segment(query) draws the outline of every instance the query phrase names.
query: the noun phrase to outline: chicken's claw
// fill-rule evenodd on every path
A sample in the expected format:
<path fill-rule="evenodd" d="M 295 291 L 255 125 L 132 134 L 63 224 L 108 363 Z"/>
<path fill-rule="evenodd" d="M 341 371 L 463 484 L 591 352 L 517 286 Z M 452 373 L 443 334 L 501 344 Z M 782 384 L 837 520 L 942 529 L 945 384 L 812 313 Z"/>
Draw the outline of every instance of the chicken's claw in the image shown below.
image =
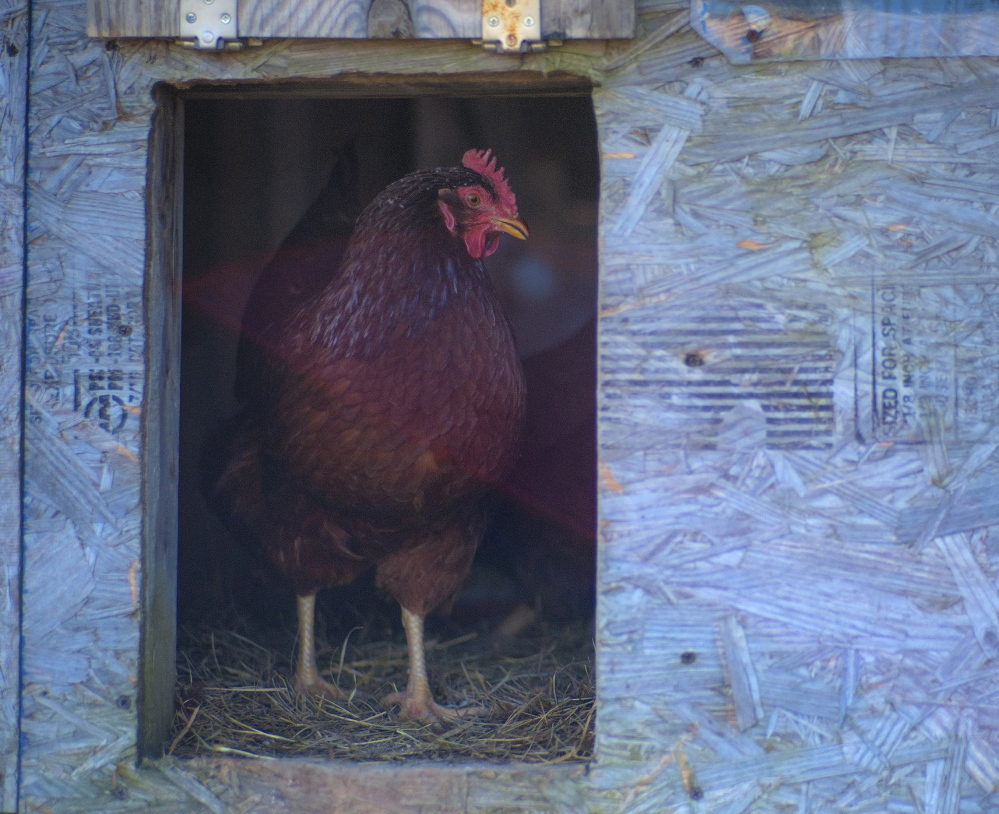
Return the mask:
<path fill-rule="evenodd" d="M 313 676 L 296 676 L 294 686 L 295 692 L 315 699 L 322 698 L 333 701 L 341 701 L 347 698 L 347 694 L 335 685 L 326 681 L 317 674 Z"/>
<path fill-rule="evenodd" d="M 443 720 L 450 720 L 487 713 L 487 708 L 478 706 L 474 707 L 451 708 L 438 704 L 430 695 L 418 692 L 414 693 L 407 690 L 390 694 L 383 699 L 383 706 L 399 705 L 400 709 L 399 713 L 402 718 L 427 723 L 436 723 Z"/>
<path fill-rule="evenodd" d="M 482 707 L 449 708 L 436 703 L 429 686 L 426 670 L 423 637 L 423 616 L 402 606 L 402 621 L 406 634 L 409 659 L 409 674 L 407 686 L 404 691 L 392 693 L 383 700 L 385 706 L 399 704 L 401 718 L 433 723 L 443 720 L 451 720 L 466 716 L 484 713 L 486 709 Z"/>

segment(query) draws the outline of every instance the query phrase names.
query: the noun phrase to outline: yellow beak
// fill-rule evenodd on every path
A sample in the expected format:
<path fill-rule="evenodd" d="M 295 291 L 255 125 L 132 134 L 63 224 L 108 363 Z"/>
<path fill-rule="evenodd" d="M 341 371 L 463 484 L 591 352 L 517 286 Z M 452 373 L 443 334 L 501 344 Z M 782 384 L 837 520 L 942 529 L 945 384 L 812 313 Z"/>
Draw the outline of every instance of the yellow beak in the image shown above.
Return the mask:
<path fill-rule="evenodd" d="M 506 218 L 494 216 L 489 219 L 491 224 L 496 230 L 504 232 L 514 237 L 522 240 L 527 239 L 529 232 L 526 224 L 521 218 Z"/>

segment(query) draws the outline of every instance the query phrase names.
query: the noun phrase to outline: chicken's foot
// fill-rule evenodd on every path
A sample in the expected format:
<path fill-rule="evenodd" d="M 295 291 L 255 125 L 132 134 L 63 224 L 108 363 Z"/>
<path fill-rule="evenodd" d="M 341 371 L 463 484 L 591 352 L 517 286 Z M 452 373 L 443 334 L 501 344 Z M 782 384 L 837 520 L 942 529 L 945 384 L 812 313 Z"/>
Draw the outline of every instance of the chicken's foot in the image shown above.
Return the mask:
<path fill-rule="evenodd" d="M 452 719 L 485 712 L 485 707 L 470 707 L 457 709 L 443 706 L 435 702 L 428 684 L 425 659 L 423 629 L 423 617 L 402 607 L 402 619 L 406 634 L 409 659 L 409 676 L 406 690 L 391 694 L 384 699 L 384 705 L 399 704 L 400 714 L 404 718 L 432 723 L 445 719 Z"/>
<path fill-rule="evenodd" d="M 330 700 L 342 700 L 347 694 L 334 685 L 326 681 L 319 675 L 316 662 L 314 632 L 315 608 L 315 592 L 297 597 L 297 605 L 299 628 L 299 641 L 294 686 L 295 690 L 302 694 L 314 697 L 323 697 Z"/>

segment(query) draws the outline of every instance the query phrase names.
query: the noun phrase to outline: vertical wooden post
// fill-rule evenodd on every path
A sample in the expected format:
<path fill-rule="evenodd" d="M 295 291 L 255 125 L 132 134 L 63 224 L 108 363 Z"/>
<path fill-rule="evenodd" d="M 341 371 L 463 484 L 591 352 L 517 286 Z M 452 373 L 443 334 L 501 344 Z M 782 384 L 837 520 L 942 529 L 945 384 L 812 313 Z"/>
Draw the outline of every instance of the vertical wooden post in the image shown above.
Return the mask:
<path fill-rule="evenodd" d="M 140 756 L 158 756 L 172 723 L 175 674 L 177 498 L 178 485 L 182 250 L 182 216 L 183 102 L 172 91 L 161 88 L 156 91 L 158 106 L 153 120 L 147 193 L 147 262 L 145 288 L 145 309 L 147 332 L 147 398 L 143 418 L 142 450 L 143 472 L 143 502 L 146 509 L 143 520 L 142 595 L 143 618 L 141 627 L 138 744 Z"/>

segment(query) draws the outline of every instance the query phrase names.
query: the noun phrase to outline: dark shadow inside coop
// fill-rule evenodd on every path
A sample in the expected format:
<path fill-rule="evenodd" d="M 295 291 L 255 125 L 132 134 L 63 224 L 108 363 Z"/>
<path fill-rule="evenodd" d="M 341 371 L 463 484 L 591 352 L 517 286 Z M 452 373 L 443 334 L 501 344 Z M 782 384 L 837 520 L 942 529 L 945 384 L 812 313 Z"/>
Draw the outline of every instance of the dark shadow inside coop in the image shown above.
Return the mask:
<path fill-rule="evenodd" d="M 595 124 L 590 97 L 583 88 L 576 95 L 370 98 L 187 98 L 184 103 L 184 233 L 178 570 L 178 683 L 172 754 L 317 754 L 349 759 L 476 759 L 530 761 L 586 759 L 591 755 L 593 734 L 593 632 L 596 508 L 595 396 L 598 162 Z M 205 500 L 230 430 L 246 403 L 236 381 L 240 336 L 320 295 L 361 211 L 384 187 L 415 169 L 457 165 L 468 148 L 491 149 L 506 173 L 530 232 L 527 240 L 504 239 L 485 263 L 513 329 L 527 384 L 527 412 L 518 462 L 492 498 L 493 508 L 468 581 L 449 609 L 431 613 L 425 622 L 430 685 L 437 701 L 453 708 L 480 707 L 481 712 L 435 726 L 405 721 L 381 699 L 407 685 L 407 651 L 397 603 L 377 588 L 371 568 L 349 585 L 319 591 L 316 616 L 316 661 L 321 676 L 349 694 L 343 701 L 309 700 L 291 691 L 297 628 L 294 593 L 276 578 L 273 566 L 230 534 Z"/>

